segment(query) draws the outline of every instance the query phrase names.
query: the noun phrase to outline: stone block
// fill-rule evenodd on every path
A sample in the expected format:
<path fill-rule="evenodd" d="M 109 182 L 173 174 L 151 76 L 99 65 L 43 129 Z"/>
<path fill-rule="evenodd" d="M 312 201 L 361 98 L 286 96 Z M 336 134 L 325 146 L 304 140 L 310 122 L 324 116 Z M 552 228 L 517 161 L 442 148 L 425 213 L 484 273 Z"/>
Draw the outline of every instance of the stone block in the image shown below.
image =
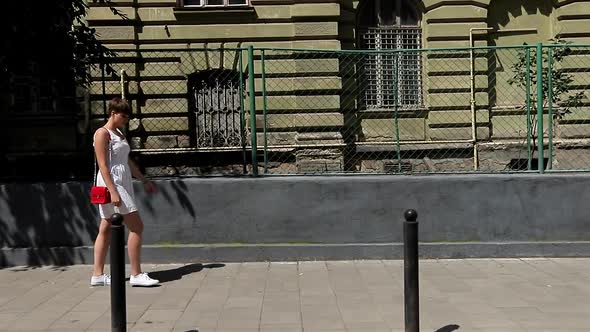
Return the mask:
<path fill-rule="evenodd" d="M 254 6 L 255 13 L 258 20 L 266 20 L 287 19 L 291 18 L 291 5 L 265 5 L 263 6 Z"/>
<path fill-rule="evenodd" d="M 424 46 L 426 48 L 456 48 L 469 47 L 469 40 L 439 40 L 429 41 L 427 40 Z M 487 40 L 474 40 L 474 45 L 479 47 L 488 46 Z"/>
<path fill-rule="evenodd" d="M 264 24 L 243 24 L 223 25 L 219 24 L 205 25 L 167 25 L 145 26 L 138 35 L 139 40 L 179 40 L 204 39 L 217 41 L 221 41 L 225 39 L 246 39 L 269 38 L 286 38 L 294 36 L 294 28 L 292 23 L 268 23 Z"/>
<path fill-rule="evenodd" d="M 395 124 L 394 119 L 362 119 L 361 122 L 363 141 L 372 141 L 391 140 L 396 138 Z M 425 123 L 425 119 L 421 118 L 403 118 L 398 120 L 399 134 L 400 140 L 424 140 L 426 128 Z"/>
<path fill-rule="evenodd" d="M 165 81 L 145 81 L 141 82 L 141 87 L 143 94 L 148 95 L 155 95 L 178 94 L 187 94 L 187 84 L 185 80 L 167 80 Z"/>
<path fill-rule="evenodd" d="M 292 145 L 296 143 L 297 132 L 293 131 L 289 131 L 287 132 L 267 132 L 266 135 L 267 145 L 269 146 Z M 259 130 L 257 134 L 257 144 L 259 148 L 264 148 L 264 133 Z"/>
<path fill-rule="evenodd" d="M 117 75 L 120 75 L 121 70 L 125 70 L 127 76 L 135 76 L 136 64 L 134 63 L 111 63 L 110 66 L 115 71 Z M 90 68 L 90 73 L 93 78 L 97 80 L 102 80 L 102 71 L 99 65 L 95 65 Z M 108 75 L 105 68 L 105 77 L 108 79 L 112 79 L 111 75 Z"/>
<path fill-rule="evenodd" d="M 564 116 L 564 120 L 568 122 L 585 121 L 590 120 L 590 107 L 585 107 L 573 108 L 569 110 L 572 112 Z"/>
<path fill-rule="evenodd" d="M 150 99 L 146 100 L 144 105 L 141 110 L 143 114 L 155 114 L 178 113 L 188 113 L 188 100 L 185 98 L 174 98 L 172 99 Z"/>
<path fill-rule="evenodd" d="M 159 7 L 153 8 L 138 8 L 138 16 L 142 23 L 143 22 L 176 22 L 178 17 L 175 16 L 173 7 Z"/>
<path fill-rule="evenodd" d="M 484 8 L 471 5 L 455 5 L 451 6 L 442 6 L 434 9 L 430 11 L 425 15 L 427 23 L 443 20 L 447 21 L 454 20 L 461 21 L 459 20 L 468 19 L 479 18 L 483 20 L 487 19 L 487 10 Z"/>
<path fill-rule="evenodd" d="M 104 81 L 104 87 L 105 93 L 111 95 L 121 95 L 121 85 L 119 81 Z M 103 82 L 99 81 L 94 81 L 90 83 L 89 90 L 90 95 L 103 95 Z M 126 85 L 127 92 L 133 94 L 138 94 L 138 86 L 137 82 L 127 82 Z"/>
<path fill-rule="evenodd" d="M 137 149 L 143 149 L 144 147 L 142 141 L 140 137 L 131 137 L 129 141 L 131 143 L 129 143 L 132 150 Z"/>
<path fill-rule="evenodd" d="M 338 111 L 340 107 L 340 97 L 337 95 L 321 95 L 317 96 L 309 95 L 303 96 L 267 96 L 267 110 L 282 110 L 287 111 L 314 110 L 330 111 L 328 110 Z M 256 96 L 256 111 L 261 112 L 263 108 L 263 98 L 260 96 Z M 249 97 L 245 97 L 245 108 L 248 112 L 250 108 Z"/>
<path fill-rule="evenodd" d="M 145 131 L 149 132 L 154 131 L 184 131 L 188 130 L 188 122 L 187 118 L 183 117 L 177 118 L 145 118 L 140 121 Z"/>
<path fill-rule="evenodd" d="M 297 173 L 306 174 L 314 174 L 330 172 L 341 172 L 343 169 L 343 165 L 344 163 L 342 159 L 327 159 L 329 160 L 321 159 L 306 159 L 297 162 Z"/>
<path fill-rule="evenodd" d="M 588 72 L 581 72 L 577 73 L 570 73 L 572 80 L 572 81 L 569 85 L 569 86 L 574 87 L 580 87 L 583 89 L 587 89 L 587 88 L 590 84 L 590 73 Z M 590 58 L 589 56 L 587 60 L 584 64 L 580 64 L 582 65 L 586 65 L 586 64 L 590 65 Z M 587 68 L 589 67 L 584 67 Z"/>
<path fill-rule="evenodd" d="M 431 140 L 435 141 L 452 140 L 468 140 L 472 139 L 472 131 L 471 127 L 444 128 L 433 128 L 427 127 L 427 137 Z M 477 127 L 476 134 L 477 132 L 477 138 L 481 140 L 488 140 L 490 136 L 489 127 Z"/>
<path fill-rule="evenodd" d="M 294 37 L 316 37 L 320 36 L 325 37 L 331 37 L 335 38 L 338 37 L 338 22 L 304 22 L 299 23 L 294 23 Z"/>
<path fill-rule="evenodd" d="M 235 50 L 212 50 L 172 51 L 143 51 L 141 54 L 146 63 L 142 65 L 141 72 L 142 77 L 186 76 L 199 71 L 213 69 L 226 69 L 239 71 L 239 51 Z M 247 67 L 247 59 L 246 54 L 244 51 L 243 66 L 242 70 L 246 73 Z"/>
<path fill-rule="evenodd" d="M 556 31 L 559 31 L 559 35 L 574 35 L 587 34 L 588 30 L 587 28 L 590 23 L 590 19 L 577 19 L 575 20 L 568 20 L 558 21 L 556 25 Z"/>
<path fill-rule="evenodd" d="M 204 25 L 166 25 L 144 26 L 142 30 L 138 33 L 139 40 L 178 40 L 205 39 L 219 42 L 225 39 L 246 39 L 275 38 L 308 37 L 335 37 L 338 35 L 337 22 L 299 22 L 295 23 L 261 23 L 222 25 L 218 24 Z M 120 36 L 118 39 L 127 39 Z M 107 31 L 112 36 L 113 32 Z"/>
<path fill-rule="evenodd" d="M 149 62 L 144 64 L 140 72 L 141 78 L 160 78 L 164 79 L 171 76 L 184 76 L 190 73 L 185 72 L 183 66 L 180 62 Z"/>
<path fill-rule="evenodd" d="M 265 74 L 291 74 L 296 73 L 301 74 L 324 73 L 339 73 L 339 63 L 337 59 L 277 59 L 265 60 Z M 262 73 L 262 64 L 260 61 L 256 61 L 254 66 L 256 73 Z"/>
<path fill-rule="evenodd" d="M 163 136 L 151 136 L 147 137 L 145 142 L 144 149 L 156 149 L 177 148 L 178 146 L 177 137 L 173 135 L 165 135 Z"/>
<path fill-rule="evenodd" d="M 552 169 L 559 170 L 587 170 L 590 162 L 590 148 L 587 146 L 584 147 L 568 149 L 560 149 L 558 148 L 554 149 L 554 155 Z"/>
<path fill-rule="evenodd" d="M 134 8 L 128 7 L 121 7 L 117 6 L 113 7 L 127 18 L 116 15 L 112 12 L 110 8 L 106 7 L 90 7 L 85 18 L 89 21 L 94 21 L 107 20 L 111 21 L 115 20 L 122 21 L 128 21 L 131 25 L 131 21 L 127 20 L 136 20 L 135 12 Z"/>
<path fill-rule="evenodd" d="M 471 98 L 469 92 L 460 92 L 458 93 L 431 93 L 427 95 L 427 103 L 429 107 L 435 108 L 439 107 L 452 108 L 469 107 Z M 481 92 L 476 92 L 475 96 L 476 104 L 480 107 L 487 106 L 489 101 L 488 100 L 488 94 Z"/>
<path fill-rule="evenodd" d="M 496 115 L 492 114 L 491 118 L 492 128 L 492 136 L 495 138 L 523 138 L 523 139 L 527 137 L 527 128 L 526 115 Z M 547 116 L 545 115 L 543 120 L 545 130 L 547 127 Z"/>
<path fill-rule="evenodd" d="M 291 92 L 315 90 L 339 90 L 342 88 L 341 79 L 337 77 L 297 77 L 293 78 L 266 78 L 266 92 Z M 256 91 L 262 91 L 262 79 L 255 79 L 255 87 Z"/>
<path fill-rule="evenodd" d="M 187 148 L 191 146 L 190 141 L 190 137 L 186 135 L 177 135 L 177 143 L 179 148 Z"/>
<path fill-rule="evenodd" d="M 483 22 L 469 22 L 467 23 L 445 23 L 427 24 L 424 30 L 428 40 L 439 38 L 463 38 L 468 39 L 469 35 L 469 30 L 472 28 L 483 28 L 487 27 L 487 23 Z"/>
<path fill-rule="evenodd" d="M 296 165 L 299 173 L 314 173 L 335 172 L 339 172 L 343 170 L 344 161 L 343 160 L 342 150 L 331 148 L 320 149 L 322 148 L 313 149 L 306 149 L 298 150 L 296 154 Z"/>
<path fill-rule="evenodd" d="M 321 40 L 303 40 L 281 41 L 266 40 L 242 42 L 239 47 L 247 48 L 250 44 L 257 47 L 276 48 L 299 49 L 307 49 L 314 50 L 312 49 L 329 50 L 337 50 L 341 49 L 341 44 L 339 40 L 333 39 L 323 39 Z"/>
<path fill-rule="evenodd" d="M 470 68 L 470 64 L 469 53 L 464 51 L 457 52 L 447 53 L 449 57 L 447 58 L 439 58 L 431 57 L 427 59 L 427 64 L 426 68 L 430 78 L 434 76 L 431 76 L 436 73 L 441 74 L 465 73 L 469 78 Z M 485 73 L 487 74 L 488 66 L 488 60 L 481 56 L 477 56 L 474 60 L 474 70 L 480 74 Z M 432 53 L 432 55 L 437 55 L 437 53 Z"/>
<path fill-rule="evenodd" d="M 128 127 L 130 131 L 133 131 L 138 129 L 140 124 L 140 120 L 136 118 L 132 119 L 131 119 L 128 124 Z"/>
<path fill-rule="evenodd" d="M 574 2 L 561 0 L 560 2 L 570 2 L 563 5 L 556 9 L 557 21 L 575 20 L 579 17 L 582 12 L 586 14 L 590 13 L 590 4 L 586 1 L 580 1 Z"/>
<path fill-rule="evenodd" d="M 564 69 L 575 70 L 585 69 L 590 67 L 590 57 L 586 54 L 572 54 L 574 55 L 569 55 L 565 57 L 561 60 L 557 66 Z M 578 73 L 581 74 L 589 74 L 587 73 Z M 574 74 L 576 73 L 571 73 Z"/>
<path fill-rule="evenodd" d="M 584 123 L 585 124 L 579 123 L 581 124 L 559 124 L 557 128 L 556 133 L 562 138 L 590 138 L 590 124 Z"/>
<path fill-rule="evenodd" d="M 291 6 L 291 17 L 295 18 L 314 17 L 334 17 L 336 18 L 340 16 L 340 4 L 336 3 L 302 3 L 298 4 L 296 3 Z"/>
<path fill-rule="evenodd" d="M 134 26 L 99 26 L 94 28 L 97 36 L 99 40 L 107 41 L 133 41 L 135 38 Z"/>
<path fill-rule="evenodd" d="M 466 125 L 472 123 L 472 116 L 471 111 L 433 111 L 429 112 L 427 121 L 429 125 Z M 478 124 L 485 124 L 489 122 L 489 111 L 485 110 L 478 110 L 476 113 L 476 120 Z"/>
<path fill-rule="evenodd" d="M 336 131 L 337 132 L 301 132 L 297 134 L 296 139 L 296 143 L 300 145 L 313 144 L 343 144 L 343 138 L 341 133 Z"/>
<path fill-rule="evenodd" d="M 467 75 L 447 75 L 443 76 L 429 76 L 425 82 L 425 86 L 429 91 L 434 90 L 446 91 L 461 90 L 469 90 L 471 87 L 470 77 Z M 475 89 L 488 89 L 488 76 L 478 75 L 475 78 Z"/>
<path fill-rule="evenodd" d="M 343 116 L 339 113 L 299 113 L 297 114 L 271 114 L 267 115 L 267 128 L 275 130 L 278 129 L 300 128 L 307 127 L 319 127 L 323 128 L 332 127 L 339 127 L 343 126 Z M 257 115 L 257 126 L 260 131 L 263 127 L 263 119 L 262 115 Z"/>

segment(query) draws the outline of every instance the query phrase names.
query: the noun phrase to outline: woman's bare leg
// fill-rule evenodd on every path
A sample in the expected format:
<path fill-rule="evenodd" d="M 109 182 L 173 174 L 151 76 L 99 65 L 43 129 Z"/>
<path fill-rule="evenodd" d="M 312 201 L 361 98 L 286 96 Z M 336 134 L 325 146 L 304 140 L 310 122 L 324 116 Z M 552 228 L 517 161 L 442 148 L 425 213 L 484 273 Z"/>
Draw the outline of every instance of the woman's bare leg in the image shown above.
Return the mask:
<path fill-rule="evenodd" d="M 141 267 L 141 255 L 142 235 L 144 226 L 138 212 L 133 212 L 124 216 L 124 222 L 127 226 L 129 230 L 128 240 L 127 245 L 129 259 L 131 267 L 131 275 L 135 276 L 142 272 Z"/>
<path fill-rule="evenodd" d="M 110 223 L 105 219 L 101 219 L 99 227 L 99 232 L 96 238 L 94 248 L 94 260 L 93 275 L 96 276 L 102 275 L 104 272 L 104 268 L 106 256 L 110 241 Z"/>

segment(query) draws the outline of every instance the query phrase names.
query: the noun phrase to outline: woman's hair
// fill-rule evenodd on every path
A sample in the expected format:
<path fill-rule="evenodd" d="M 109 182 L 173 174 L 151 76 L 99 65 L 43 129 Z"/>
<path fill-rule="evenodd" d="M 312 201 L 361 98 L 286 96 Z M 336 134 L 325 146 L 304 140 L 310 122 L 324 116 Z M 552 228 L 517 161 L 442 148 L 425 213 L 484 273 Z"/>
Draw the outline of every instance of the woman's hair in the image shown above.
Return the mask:
<path fill-rule="evenodd" d="M 130 116 L 132 112 L 131 108 L 128 102 L 124 99 L 117 97 L 116 97 L 109 101 L 108 108 L 109 113 L 111 112 L 118 113 L 122 113 L 126 114 Z"/>

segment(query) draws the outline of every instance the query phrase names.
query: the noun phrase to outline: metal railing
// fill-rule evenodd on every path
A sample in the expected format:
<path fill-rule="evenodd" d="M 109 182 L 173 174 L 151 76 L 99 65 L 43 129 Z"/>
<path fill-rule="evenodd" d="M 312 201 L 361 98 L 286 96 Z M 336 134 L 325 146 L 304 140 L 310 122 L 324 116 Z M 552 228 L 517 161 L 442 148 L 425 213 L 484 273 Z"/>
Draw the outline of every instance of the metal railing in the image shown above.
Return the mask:
<path fill-rule="evenodd" d="M 444 49 L 324 50 L 250 47 L 229 49 L 161 49 L 119 50 L 109 63 L 116 73 L 125 70 L 123 92 L 118 75 L 110 76 L 98 65 L 91 70 L 94 78 L 87 95 L 87 138 L 105 119 L 105 101 L 123 93 L 132 105 L 134 113 L 127 132 L 132 147 L 151 175 L 193 175 L 382 174 L 584 171 L 590 170 L 590 103 L 586 94 L 590 81 L 590 45 L 539 45 L 503 47 L 448 48 Z"/>

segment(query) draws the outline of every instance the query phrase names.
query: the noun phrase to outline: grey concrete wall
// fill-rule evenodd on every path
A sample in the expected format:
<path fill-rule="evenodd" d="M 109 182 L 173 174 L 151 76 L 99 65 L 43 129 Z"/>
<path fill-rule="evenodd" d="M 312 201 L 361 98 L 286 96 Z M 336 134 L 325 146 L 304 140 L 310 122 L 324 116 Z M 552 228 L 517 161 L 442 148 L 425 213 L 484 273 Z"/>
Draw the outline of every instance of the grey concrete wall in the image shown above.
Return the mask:
<path fill-rule="evenodd" d="M 325 244 L 364 248 L 357 251 L 360 259 L 368 247 L 377 248 L 402 242 L 402 217 L 404 209 L 413 208 L 419 212 L 420 240 L 426 245 L 462 243 L 464 255 L 478 245 L 505 243 L 550 243 L 590 241 L 590 217 L 587 209 L 590 199 L 590 175 L 456 175 L 452 176 L 367 176 L 247 178 L 207 178 L 158 180 L 159 193 L 147 196 L 136 183 L 137 198 L 142 217 L 146 225 L 144 243 L 153 250 L 163 248 L 206 248 L 225 246 L 244 250 L 234 259 L 243 260 L 260 259 L 260 255 L 249 255 L 246 248 L 263 248 L 270 253 L 273 247 L 314 248 L 315 258 L 322 258 L 321 252 L 335 251 Z M 0 263 L 10 264 L 13 256 L 23 257 L 23 252 L 8 248 L 29 248 L 27 263 L 52 262 L 59 255 L 45 247 L 60 247 L 73 262 L 81 261 L 84 254 L 70 248 L 91 246 L 96 235 L 98 220 L 96 208 L 88 203 L 88 183 L 0 184 L 0 246 L 4 248 L 0 253 Z M 542 255 L 552 255 L 550 246 L 543 249 Z M 512 245 L 507 255 L 519 255 Z M 576 255 L 575 247 L 565 250 L 571 254 Z M 480 255 L 490 255 L 490 251 L 482 250 Z M 493 251 L 502 257 L 501 248 Z M 454 257 L 463 255 L 454 249 Z M 297 258 L 296 250 L 288 257 Z M 378 251 L 368 256 L 379 256 Z M 231 255 L 223 257 L 231 260 Z"/>

